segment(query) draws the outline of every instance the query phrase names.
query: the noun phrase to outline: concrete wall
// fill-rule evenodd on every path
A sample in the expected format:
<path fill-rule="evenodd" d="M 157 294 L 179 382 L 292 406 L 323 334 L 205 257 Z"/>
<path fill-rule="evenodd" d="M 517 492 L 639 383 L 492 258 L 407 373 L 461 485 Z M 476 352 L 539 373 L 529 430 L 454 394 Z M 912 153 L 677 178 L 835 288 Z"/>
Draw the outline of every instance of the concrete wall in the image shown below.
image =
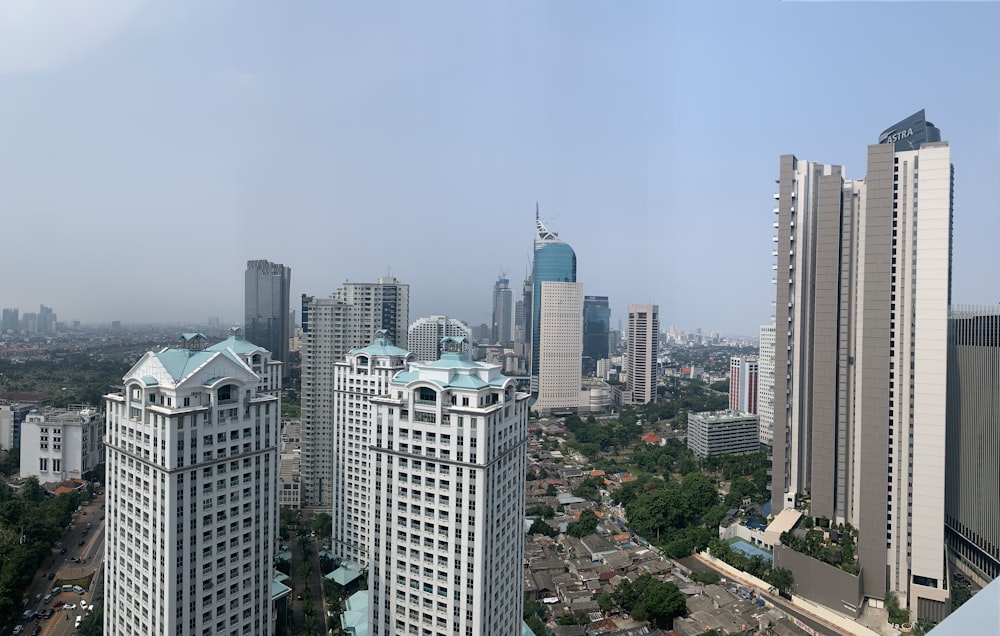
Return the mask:
<path fill-rule="evenodd" d="M 861 613 L 863 597 L 863 576 L 854 576 L 849 573 L 795 551 L 783 545 L 777 545 L 774 550 L 773 557 L 774 566 L 791 570 L 794 579 L 793 594 L 799 595 L 834 610 L 857 618 Z"/>

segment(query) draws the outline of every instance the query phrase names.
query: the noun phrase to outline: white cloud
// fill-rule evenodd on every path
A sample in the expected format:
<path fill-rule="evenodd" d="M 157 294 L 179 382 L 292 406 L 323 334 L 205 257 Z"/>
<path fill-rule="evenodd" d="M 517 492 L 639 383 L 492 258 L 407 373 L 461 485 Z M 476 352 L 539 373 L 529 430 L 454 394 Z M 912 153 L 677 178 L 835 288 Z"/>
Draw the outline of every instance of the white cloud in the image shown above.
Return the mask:
<path fill-rule="evenodd" d="M 12 74 L 37 72 L 56 69 L 98 48 L 124 26 L 142 4 L 142 0 L 3 0 L 0 4 L 0 73 Z"/>

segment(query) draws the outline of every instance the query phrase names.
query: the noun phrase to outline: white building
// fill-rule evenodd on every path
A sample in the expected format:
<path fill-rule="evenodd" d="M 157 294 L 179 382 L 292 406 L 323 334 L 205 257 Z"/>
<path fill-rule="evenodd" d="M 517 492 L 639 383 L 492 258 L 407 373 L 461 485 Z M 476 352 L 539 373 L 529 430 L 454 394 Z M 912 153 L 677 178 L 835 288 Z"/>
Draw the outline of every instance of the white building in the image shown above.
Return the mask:
<path fill-rule="evenodd" d="M 581 399 L 582 355 L 582 323 L 583 289 L 581 283 L 569 282 L 542 281 L 541 285 L 539 321 L 540 340 L 537 347 L 539 358 L 537 377 L 538 398 L 532 408 L 542 413 L 565 409 L 577 411 Z"/>
<path fill-rule="evenodd" d="M 759 416 L 759 437 L 762 444 L 772 445 L 774 426 L 775 346 L 775 324 L 760 326 L 758 361 L 757 412 Z"/>
<path fill-rule="evenodd" d="M 278 499 L 279 507 L 285 507 L 296 509 L 301 508 L 301 426 L 299 422 L 290 420 L 282 423 L 279 463 L 279 484 Z"/>
<path fill-rule="evenodd" d="M 374 636 L 411 633 L 510 636 L 521 634 L 522 616 L 526 442 L 529 395 L 516 392 L 515 380 L 501 375 L 499 366 L 470 361 L 465 353 L 446 351 L 438 362 L 412 363 L 392 380 L 389 395 L 371 399 L 377 413 L 372 452 L 375 498 L 371 509 L 369 629 Z"/>
<path fill-rule="evenodd" d="M 184 348 L 148 352 L 126 373 L 121 393 L 106 395 L 106 569 L 104 635 L 175 636 L 197 634 L 270 635 L 274 630 L 271 613 L 271 579 L 277 530 L 277 485 L 280 400 L 277 391 L 280 373 L 274 373 L 269 353 L 242 339 L 232 338 L 206 349 L 198 349 L 200 336 L 190 335 Z"/>
<path fill-rule="evenodd" d="M 416 320 L 408 327 L 408 348 L 416 361 L 433 361 L 438 359 L 440 352 L 440 344 L 443 338 L 466 338 L 470 343 L 472 339 L 472 333 L 470 327 L 462 321 L 444 316 L 431 316 Z"/>
<path fill-rule="evenodd" d="M 754 356 L 732 356 L 730 360 L 729 397 L 729 409 L 757 414 L 758 410 L 759 366 L 759 359 Z"/>
<path fill-rule="evenodd" d="M 333 471 L 331 477 L 332 505 L 332 550 L 337 557 L 365 568 L 368 564 L 368 541 L 370 534 L 369 516 L 373 500 L 370 469 L 372 463 L 369 451 L 374 425 L 372 407 L 369 401 L 373 396 L 388 395 L 392 376 L 406 368 L 406 363 L 413 360 L 412 354 L 392 344 L 382 331 L 370 346 L 350 352 L 345 360 L 336 364 L 334 370 L 334 418 Z"/>
<path fill-rule="evenodd" d="M 27 414 L 21 425 L 20 468 L 21 477 L 36 476 L 41 484 L 58 482 L 67 479 L 79 479 L 103 461 L 102 452 L 103 419 L 98 409 L 85 406 L 72 406 L 68 409 L 35 409 Z"/>
<path fill-rule="evenodd" d="M 658 377 L 659 311 L 657 305 L 644 304 L 646 305 L 629 305 L 628 312 L 627 357 L 628 363 L 627 388 L 631 402 L 637 404 L 645 404 L 656 400 L 656 390 Z"/>
<path fill-rule="evenodd" d="M 858 527 L 858 551 L 865 596 L 877 606 L 893 591 L 912 617 L 940 621 L 947 612 L 949 591 L 944 544 L 944 513 L 948 311 L 950 294 L 953 175 L 948 145 L 921 111 L 885 130 L 878 144 L 868 146 L 866 180 L 845 180 L 842 167 L 801 161 L 789 154 L 781 157 L 776 213 L 776 323 L 772 508 L 792 507 L 803 496 L 809 496 L 810 515 Z"/>
<path fill-rule="evenodd" d="M 328 477 L 332 474 L 333 440 L 333 371 L 335 363 L 342 361 L 351 350 L 368 346 L 379 331 L 385 331 L 389 340 L 405 348 L 407 340 L 409 286 L 391 277 L 381 277 L 377 283 L 346 283 L 327 299 L 302 296 L 302 332 L 300 340 L 301 362 L 301 406 L 302 442 L 301 465 L 303 490 L 302 501 L 305 506 L 332 506 L 332 495 Z"/>
<path fill-rule="evenodd" d="M 758 419 L 756 415 L 744 412 L 726 410 L 726 411 L 694 413 L 688 414 L 687 445 L 698 458 L 721 455 L 753 453 L 759 450 L 758 432 Z"/>

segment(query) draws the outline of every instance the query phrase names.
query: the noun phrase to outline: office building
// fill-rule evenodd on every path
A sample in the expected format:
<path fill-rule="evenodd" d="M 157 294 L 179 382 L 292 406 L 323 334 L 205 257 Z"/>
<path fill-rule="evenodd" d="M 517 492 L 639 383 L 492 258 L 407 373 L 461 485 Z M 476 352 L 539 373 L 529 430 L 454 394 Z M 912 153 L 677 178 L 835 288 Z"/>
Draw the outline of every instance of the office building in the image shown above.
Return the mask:
<path fill-rule="evenodd" d="M 280 371 L 273 368 L 268 351 L 236 336 L 203 350 L 201 334 L 188 334 L 182 347 L 146 353 L 124 376 L 122 391 L 106 396 L 106 529 L 103 633 L 109 636 L 125 635 L 234 634 L 268 635 L 274 633 L 271 614 L 271 585 L 278 519 L 277 500 Z"/>
<path fill-rule="evenodd" d="M 279 469 L 278 505 L 296 510 L 301 509 L 301 427 L 299 422 L 292 420 L 286 420 L 282 425 L 280 444 Z"/>
<path fill-rule="evenodd" d="M 418 633 L 507 636 L 520 636 L 522 627 L 526 440 L 529 395 L 516 392 L 516 380 L 502 375 L 499 366 L 473 362 L 460 350 L 463 343 L 450 341 L 439 361 L 410 364 L 391 381 L 387 395 L 370 399 L 376 413 L 371 452 L 374 497 L 371 508 L 369 633 L 375 636 Z"/>
<path fill-rule="evenodd" d="M 627 390 L 632 404 L 644 404 L 655 401 L 657 396 L 659 327 L 659 311 L 657 305 L 644 304 L 646 305 L 629 305 L 628 312 L 627 357 L 628 361 Z"/>
<path fill-rule="evenodd" d="M 611 312 L 608 296 L 585 296 L 583 307 L 583 365 L 582 370 L 584 375 L 592 375 L 596 373 L 598 361 L 610 359 L 609 342 Z"/>
<path fill-rule="evenodd" d="M 513 340 L 513 295 L 507 275 L 502 273 L 494 285 L 493 294 L 492 325 L 491 342 L 497 344 L 510 344 Z"/>
<path fill-rule="evenodd" d="M 0 318 L 0 330 L 3 334 L 16 335 L 18 334 L 20 329 L 19 310 L 16 308 L 4 308 L 2 311 L 2 318 Z"/>
<path fill-rule="evenodd" d="M 758 418 L 754 414 L 727 410 L 727 411 L 692 413 L 688 415 L 687 445 L 698 458 L 705 458 L 710 456 L 751 453 L 759 450 L 758 427 Z"/>
<path fill-rule="evenodd" d="M 368 566 L 370 526 L 369 514 L 374 501 L 372 497 L 371 459 L 369 451 L 375 425 L 374 413 L 369 401 L 373 396 L 390 395 L 390 382 L 395 374 L 405 369 L 407 363 L 415 359 L 409 352 L 394 346 L 383 330 L 369 346 L 351 351 L 346 358 L 334 364 L 334 436 L 331 490 L 333 502 L 332 511 L 332 551 L 337 558 L 357 565 L 363 568 Z"/>
<path fill-rule="evenodd" d="M 842 167 L 805 162 L 790 155 L 781 156 L 776 209 L 776 324 L 772 503 L 777 511 L 808 497 L 810 515 L 853 524 L 859 531 L 858 552 L 865 596 L 877 605 L 892 591 L 913 617 L 941 621 L 947 610 L 948 588 L 944 547 L 945 423 L 948 312 L 951 275 L 952 170 L 949 147 L 920 112 L 883 132 L 883 143 L 869 146 L 865 181 L 845 179 Z M 916 250 L 919 221 L 920 251 Z"/>
<path fill-rule="evenodd" d="M 759 437 L 761 443 L 771 445 L 773 440 L 774 420 L 774 397 L 775 375 L 774 359 L 775 355 L 775 324 L 760 326 L 758 361 L 758 385 L 757 412 L 759 416 Z"/>
<path fill-rule="evenodd" d="M 962 307 L 953 309 L 949 323 L 945 514 L 945 534 L 950 560 L 956 569 L 983 586 L 1000 576 L 1000 491 L 997 487 L 997 476 L 1000 472 L 1000 391 L 997 383 L 1000 376 L 1000 307 Z"/>
<path fill-rule="evenodd" d="M 99 409 L 82 405 L 61 409 L 32 409 L 21 422 L 20 477 L 36 476 L 41 484 L 60 482 L 67 479 L 80 479 L 103 461 L 103 448 L 102 441 L 104 425 Z"/>
<path fill-rule="evenodd" d="M 536 409 L 542 412 L 565 408 L 575 409 L 579 401 L 582 353 L 582 309 L 583 301 L 582 286 L 576 283 L 576 257 L 572 248 L 541 222 L 536 209 L 536 227 L 532 276 L 533 292 L 532 296 L 531 389 Z"/>
<path fill-rule="evenodd" d="M 430 316 L 417 320 L 408 327 L 408 341 L 415 360 L 420 361 L 433 361 L 438 359 L 441 351 L 441 340 L 447 337 L 464 338 L 472 342 L 472 329 L 462 321 L 444 316 Z"/>
<path fill-rule="evenodd" d="M 754 356 L 732 356 L 730 362 L 729 405 L 730 410 L 746 412 L 757 415 L 758 409 L 759 365 L 758 358 Z"/>
<path fill-rule="evenodd" d="M 329 508 L 332 504 L 330 477 L 333 469 L 334 393 L 334 367 L 352 351 L 369 345 L 378 334 L 392 343 L 397 336 L 404 344 L 407 340 L 409 286 L 391 277 L 382 277 L 375 283 L 345 283 L 329 299 L 302 295 L 302 332 L 300 340 L 301 366 L 301 441 L 302 500 L 304 506 Z"/>
<path fill-rule="evenodd" d="M 538 298 L 539 314 L 538 338 L 534 348 L 538 355 L 537 373 L 532 376 L 532 384 L 537 387 L 537 399 L 533 405 L 534 409 L 541 413 L 549 413 L 555 411 L 575 411 L 579 409 L 581 397 L 582 319 L 582 285 L 574 282 L 543 281 L 540 286 L 541 292 Z"/>
<path fill-rule="evenodd" d="M 249 260 L 245 273 L 245 312 L 244 335 L 245 339 L 271 352 L 273 360 L 282 362 L 287 375 L 289 366 L 289 342 L 291 325 L 289 324 L 291 271 L 289 267 L 264 260 Z"/>

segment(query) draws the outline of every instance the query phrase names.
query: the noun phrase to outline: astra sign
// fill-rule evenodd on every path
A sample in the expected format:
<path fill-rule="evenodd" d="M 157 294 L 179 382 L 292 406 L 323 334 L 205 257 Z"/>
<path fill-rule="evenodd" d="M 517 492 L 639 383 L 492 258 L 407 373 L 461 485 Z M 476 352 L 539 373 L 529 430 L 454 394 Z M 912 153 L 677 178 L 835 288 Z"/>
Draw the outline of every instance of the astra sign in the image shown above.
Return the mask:
<path fill-rule="evenodd" d="M 886 131 L 880 135 L 879 143 L 882 144 L 888 143 L 893 144 L 914 134 L 913 127 L 907 129 Z"/>

